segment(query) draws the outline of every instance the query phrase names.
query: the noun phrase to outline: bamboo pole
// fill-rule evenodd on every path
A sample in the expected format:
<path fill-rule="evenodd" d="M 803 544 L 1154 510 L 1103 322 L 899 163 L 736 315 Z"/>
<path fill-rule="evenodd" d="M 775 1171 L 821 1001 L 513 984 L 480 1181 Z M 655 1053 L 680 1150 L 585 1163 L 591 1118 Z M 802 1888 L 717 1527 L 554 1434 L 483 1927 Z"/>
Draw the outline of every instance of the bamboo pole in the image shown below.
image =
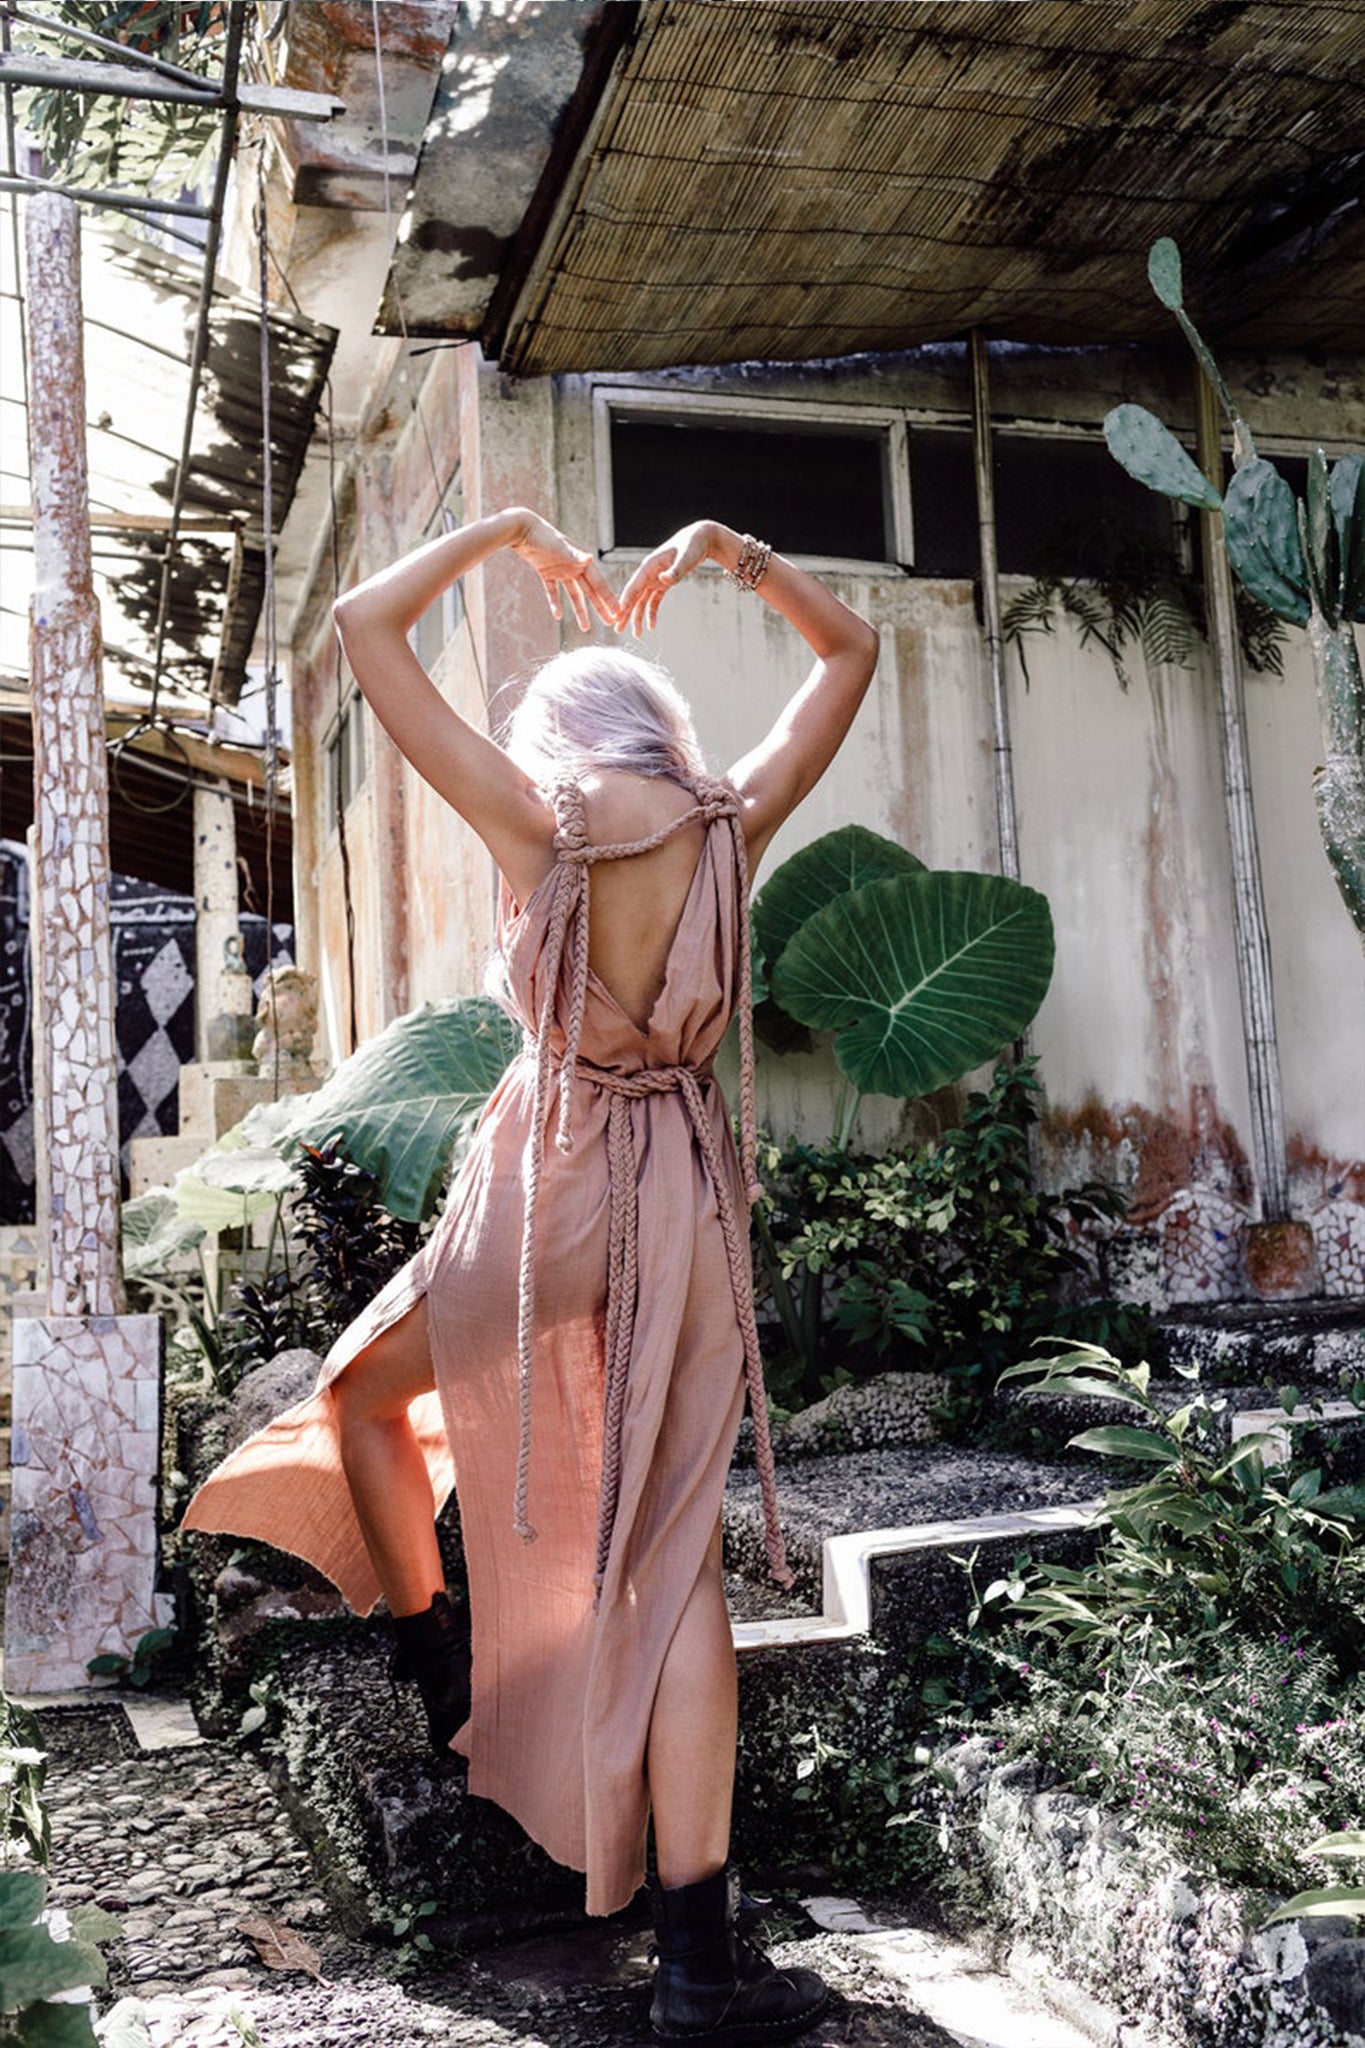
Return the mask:
<path fill-rule="evenodd" d="M 1243 682 L 1232 579 L 1223 544 L 1221 513 L 1204 511 L 1200 518 L 1204 573 L 1218 680 L 1224 786 L 1232 865 L 1234 932 L 1251 1111 L 1253 1160 L 1263 1222 L 1289 1220 L 1289 1189 L 1270 950 L 1252 795 Z M 1220 492 L 1223 487 L 1222 419 L 1217 395 L 1201 368 L 1196 370 L 1196 441 L 1199 464 Z"/>
<path fill-rule="evenodd" d="M 992 435 L 990 409 L 988 343 L 979 329 L 971 330 L 973 449 L 979 541 L 983 629 L 986 643 L 991 687 L 995 791 L 1000 874 L 1018 881 L 1020 872 L 1009 716 L 1005 688 L 994 489 Z"/>

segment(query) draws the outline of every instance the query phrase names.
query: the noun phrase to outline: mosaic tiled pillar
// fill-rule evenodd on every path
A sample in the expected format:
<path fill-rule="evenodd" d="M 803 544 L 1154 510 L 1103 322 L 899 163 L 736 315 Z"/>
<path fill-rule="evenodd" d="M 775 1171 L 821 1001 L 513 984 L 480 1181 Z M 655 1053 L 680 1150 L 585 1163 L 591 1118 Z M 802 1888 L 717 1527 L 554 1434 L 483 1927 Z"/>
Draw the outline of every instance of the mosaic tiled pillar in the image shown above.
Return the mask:
<path fill-rule="evenodd" d="M 91 573 L 79 269 L 79 225 L 76 204 L 52 193 L 31 199 L 27 215 L 30 423 L 35 565 L 31 634 L 37 848 L 33 913 L 41 930 L 37 1025 L 42 1031 L 48 1197 L 49 1311 L 60 1316 L 116 1314 L 122 1307 L 118 1230 L 118 1137 L 114 1005 L 109 926 L 108 792 L 98 610 Z"/>
<path fill-rule="evenodd" d="M 117 1077 L 110 928 L 107 768 L 98 611 L 91 572 L 77 208 L 58 194 L 33 196 L 28 206 L 29 412 L 35 571 L 31 634 L 36 832 L 33 921 L 38 931 L 35 1039 L 39 1037 L 46 1185 L 46 1315 L 17 1318 L 14 1324 L 11 1561 L 5 1625 L 5 1683 L 10 1692 L 49 1692 L 85 1682 L 88 1661 L 106 1649 L 130 1655 L 140 1635 L 155 1624 L 160 1318 L 124 1315 L 119 1249 Z"/>
<path fill-rule="evenodd" d="M 10 1693 L 38 1694 L 83 1686 L 90 1658 L 107 1651 L 130 1656 L 140 1636 L 160 1623 L 161 1606 L 154 1591 L 157 1561 L 156 1508 L 161 1322 L 154 1314 L 116 1317 L 21 1317 L 14 1322 L 10 1577 L 5 1616 L 5 1687 Z"/>

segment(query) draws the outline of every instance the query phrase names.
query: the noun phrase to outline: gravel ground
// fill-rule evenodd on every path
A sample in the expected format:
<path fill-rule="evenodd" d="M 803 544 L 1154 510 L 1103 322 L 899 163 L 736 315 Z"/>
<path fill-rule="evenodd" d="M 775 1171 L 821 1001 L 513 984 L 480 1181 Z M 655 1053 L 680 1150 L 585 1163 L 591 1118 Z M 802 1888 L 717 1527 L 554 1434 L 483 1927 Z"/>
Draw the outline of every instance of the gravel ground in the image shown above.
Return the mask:
<path fill-rule="evenodd" d="M 46 1794 L 53 1826 L 53 1903 L 97 1902 L 123 1922 L 123 1938 L 106 1946 L 111 1979 L 101 2007 L 139 2008 L 155 2048 L 422 2048 L 435 2041 L 461 2048 L 607 2048 L 648 2041 L 649 1930 L 640 1922 L 620 1920 L 501 1946 L 463 1959 L 405 1967 L 400 1950 L 358 1944 L 339 1931 L 263 1769 L 233 1746 L 207 1743 L 149 1753 L 140 1750 L 123 1712 L 113 1705 L 41 1715 L 49 1762 Z M 857 1937 L 819 1932 L 797 1910 L 773 1926 L 775 1956 L 819 1969 L 836 1993 L 827 2018 L 805 2038 L 817 2048 L 950 2048 L 950 2036 L 919 2014 L 902 1987 L 880 1972 Z M 286 1924 L 317 1950 L 322 1977 L 265 1967 L 235 1924 L 247 1916 Z"/>

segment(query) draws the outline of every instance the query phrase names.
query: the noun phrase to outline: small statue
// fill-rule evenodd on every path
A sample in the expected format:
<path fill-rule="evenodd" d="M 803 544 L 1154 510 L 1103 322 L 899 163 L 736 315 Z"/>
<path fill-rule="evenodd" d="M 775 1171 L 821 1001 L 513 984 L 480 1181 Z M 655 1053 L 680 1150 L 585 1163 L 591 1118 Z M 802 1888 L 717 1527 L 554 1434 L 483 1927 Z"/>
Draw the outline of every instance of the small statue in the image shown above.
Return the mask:
<path fill-rule="evenodd" d="M 246 963 L 241 935 L 235 932 L 224 939 L 222 965 L 218 976 L 217 1007 L 207 1024 L 207 1057 L 214 1061 L 245 1061 L 252 1036 L 253 983 Z"/>
<path fill-rule="evenodd" d="M 278 1073 L 281 1079 L 316 1079 L 313 1053 L 318 1021 L 317 978 L 291 964 L 273 966 L 265 976 L 257 1012 L 258 1031 L 251 1050 L 261 1075 L 270 1076 Z"/>

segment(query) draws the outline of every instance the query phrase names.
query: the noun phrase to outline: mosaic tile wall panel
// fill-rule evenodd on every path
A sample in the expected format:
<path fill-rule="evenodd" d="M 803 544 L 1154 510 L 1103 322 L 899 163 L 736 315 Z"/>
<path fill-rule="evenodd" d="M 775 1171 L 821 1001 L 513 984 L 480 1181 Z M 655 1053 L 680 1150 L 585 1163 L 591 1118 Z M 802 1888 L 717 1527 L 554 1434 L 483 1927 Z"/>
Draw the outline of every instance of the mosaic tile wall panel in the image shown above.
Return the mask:
<path fill-rule="evenodd" d="M 128 1144 L 134 1137 L 175 1135 L 178 1129 L 177 1081 L 181 1064 L 194 1058 L 194 989 L 195 935 L 193 898 L 131 878 L 114 875 L 111 892 L 111 933 L 116 994 L 115 1026 L 119 1057 L 118 1099 L 122 1191 L 127 1192 Z M 11 840 L 0 845 L 0 1222 L 28 1222 L 33 1218 L 34 1182 L 31 1039 L 30 884 L 25 849 Z M 241 921 L 247 965 L 258 988 L 267 966 L 264 918 L 249 913 Z M 273 962 L 293 959 L 293 927 L 276 924 Z"/>
<path fill-rule="evenodd" d="M 5 1616 L 5 1681 L 10 1692 L 49 1691 L 85 1685 L 87 1661 L 104 1650 L 129 1654 L 142 1634 L 159 1623 L 155 1586 L 161 1318 L 153 1315 L 15 1319 L 14 1328 L 10 1573 Z"/>

